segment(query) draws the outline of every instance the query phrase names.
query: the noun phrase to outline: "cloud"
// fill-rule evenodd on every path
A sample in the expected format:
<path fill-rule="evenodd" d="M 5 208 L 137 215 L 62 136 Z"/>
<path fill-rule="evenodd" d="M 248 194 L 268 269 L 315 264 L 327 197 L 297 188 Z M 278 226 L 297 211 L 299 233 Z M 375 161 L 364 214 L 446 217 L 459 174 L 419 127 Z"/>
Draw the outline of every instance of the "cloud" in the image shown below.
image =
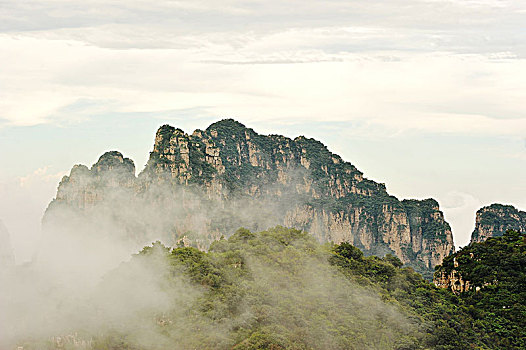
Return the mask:
<path fill-rule="evenodd" d="M 105 128 L 107 119 L 124 121 L 138 115 L 167 120 L 176 118 L 210 120 L 225 116 L 237 118 L 268 132 L 278 132 L 271 126 L 298 125 L 292 133 L 309 133 L 307 126 L 321 122 L 325 128 L 346 125 L 350 127 L 336 130 L 346 142 L 340 148 L 345 151 L 349 135 L 368 140 L 419 133 L 427 135 L 448 133 L 463 137 L 475 136 L 483 139 L 505 137 L 521 142 L 526 134 L 526 115 L 523 102 L 526 91 L 526 41 L 523 33 L 526 11 L 525 2 L 488 0 L 459 1 L 445 0 L 355 2 L 339 0 L 317 1 L 238 0 L 212 1 L 135 1 L 22 0 L 0 2 L 0 67 L 0 129 L 43 124 L 61 127 L 90 120 Z M 29 187 L 47 181 L 32 175 L 24 183 Z M 505 151 L 498 156 L 524 159 L 524 154 Z M 26 169 L 15 172 L 26 174 Z"/>
<path fill-rule="evenodd" d="M 30 188 L 39 182 L 50 182 L 55 183 L 63 177 L 68 172 L 61 171 L 54 173 L 49 173 L 50 166 L 46 166 L 41 168 L 36 169 L 33 173 L 19 178 L 19 188 Z"/>
<path fill-rule="evenodd" d="M 471 194 L 458 191 L 451 191 L 446 194 L 445 198 L 441 199 L 446 220 L 454 224 L 454 238 L 456 247 L 462 247 L 468 244 L 475 226 L 475 212 L 483 206 L 480 200 Z"/>
<path fill-rule="evenodd" d="M 148 1 L 58 1 L 5 2 L 1 4 L 0 65 L 10 68 L 0 72 L 0 80 L 10 88 L 0 91 L 0 117 L 5 125 L 31 125 L 63 122 L 64 118 L 82 120 L 96 114 L 139 112 L 150 113 L 207 106 L 210 115 L 232 115 L 294 120 L 323 118 L 329 121 L 365 120 L 379 127 L 425 130 L 509 134 L 525 133 L 522 99 L 526 92 L 525 66 L 526 42 L 519 34 L 524 22 L 523 5 L 506 1 L 388 1 L 376 5 L 335 0 L 322 3 L 310 1 L 229 1 L 218 3 L 211 1 L 158 1 L 154 6 Z M 510 122 L 494 122 L 503 118 L 515 118 Z"/>
<path fill-rule="evenodd" d="M 44 212 L 51 198 L 55 196 L 57 184 L 66 172 L 53 170 L 52 167 L 46 166 L 34 170 L 30 173 L 24 176 L 5 180 L 0 178 L 0 218 L 9 230 L 17 262 L 22 262 L 30 260 L 35 250 L 35 246 L 40 236 L 40 222 Z"/>
<path fill-rule="evenodd" d="M 322 50 L 296 50 L 288 44 L 307 36 L 304 32 L 297 30 L 258 39 L 254 37 L 240 48 L 205 40 L 201 48 L 121 50 L 102 48 L 70 40 L 51 40 L 20 35 L 16 38 L 4 35 L 0 39 L 2 46 L 1 64 L 12 69 L 0 73 L 11 89 L 2 91 L 2 119 L 13 125 L 33 125 L 41 123 L 57 123 L 65 119 L 85 119 L 95 114 L 128 113 L 150 113 L 207 106 L 210 115 L 250 116 L 255 119 L 315 120 L 323 115 L 327 121 L 365 120 L 372 124 L 398 130 L 410 129 L 482 134 L 525 135 L 525 128 L 522 98 L 526 92 L 526 81 L 519 72 L 526 71 L 526 61 L 517 59 L 495 65 L 489 57 L 479 55 L 460 56 L 444 53 L 424 54 L 407 54 L 399 52 L 353 53 L 348 52 L 328 53 Z"/>

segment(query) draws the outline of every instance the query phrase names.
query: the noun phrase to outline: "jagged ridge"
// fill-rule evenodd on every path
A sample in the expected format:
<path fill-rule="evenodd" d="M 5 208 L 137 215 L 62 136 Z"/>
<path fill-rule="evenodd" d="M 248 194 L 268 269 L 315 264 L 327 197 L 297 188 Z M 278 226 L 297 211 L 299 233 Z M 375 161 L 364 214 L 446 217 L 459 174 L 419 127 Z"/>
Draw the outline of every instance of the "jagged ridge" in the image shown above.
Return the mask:
<path fill-rule="evenodd" d="M 169 125 L 160 126 L 156 134 L 154 147 L 146 166 L 136 179 L 133 175 L 133 163 L 118 153 L 104 154 L 92 168 L 89 187 L 81 183 L 79 190 L 73 191 L 75 200 L 71 201 L 62 189 L 77 181 L 75 172 L 80 172 L 80 167 L 74 168 L 70 176 L 63 179 L 55 201 L 72 203 L 93 192 L 81 207 L 89 206 L 106 196 L 108 185 L 101 185 L 104 173 L 120 175 L 105 175 L 112 179 L 111 187 L 133 188 L 137 196 L 142 197 L 160 185 L 171 188 L 195 189 L 207 199 L 192 205 L 185 194 L 177 197 L 193 208 L 221 208 L 222 212 L 208 215 L 203 231 L 207 231 L 209 241 L 242 225 L 256 230 L 277 224 L 308 230 L 321 241 L 349 241 L 369 254 L 393 253 L 406 263 L 429 276 L 431 269 L 454 250 L 451 230 L 439 209 L 438 203 L 434 199 L 401 201 L 387 193 L 385 185 L 366 179 L 356 167 L 332 153 L 319 141 L 301 136 L 293 139 L 278 135 L 262 135 L 234 120 L 228 119 L 210 125 L 206 130 L 197 130 L 190 135 Z M 183 230 L 195 230 L 190 226 L 181 227 L 174 224 L 175 238 L 180 237 Z M 192 214 L 185 210 L 186 217 Z M 117 164 L 108 167 L 103 164 Z"/>

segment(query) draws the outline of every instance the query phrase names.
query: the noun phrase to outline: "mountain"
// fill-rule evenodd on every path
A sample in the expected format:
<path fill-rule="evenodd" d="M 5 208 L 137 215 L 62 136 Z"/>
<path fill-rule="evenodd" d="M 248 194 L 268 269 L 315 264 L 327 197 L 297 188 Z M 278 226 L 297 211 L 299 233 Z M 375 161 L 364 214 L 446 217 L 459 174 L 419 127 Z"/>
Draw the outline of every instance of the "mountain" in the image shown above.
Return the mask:
<path fill-rule="evenodd" d="M 511 230 L 507 230 L 501 237 L 490 237 L 480 243 L 474 242 L 463 248 L 458 252 L 446 258 L 442 264 L 436 267 L 434 282 L 438 287 L 447 288 L 457 294 L 473 316 L 476 329 L 486 334 L 482 340 L 493 348 L 509 349 L 513 348 L 522 349 L 526 348 L 526 291 L 524 287 L 526 283 L 526 234 Z"/>
<path fill-rule="evenodd" d="M 11 266 L 15 264 L 15 260 L 13 252 L 9 233 L 1 220 L 0 222 L 0 267 Z"/>
<path fill-rule="evenodd" d="M 476 214 L 476 225 L 471 237 L 471 242 L 482 242 L 491 237 L 497 237 L 501 236 L 509 229 L 510 229 L 522 232 L 526 232 L 526 212 L 521 211 L 510 205 L 492 204 L 478 210 Z"/>
<path fill-rule="evenodd" d="M 454 251 L 451 229 L 434 199 L 401 201 L 387 193 L 385 185 L 368 179 L 354 166 L 329 150 L 319 141 L 301 136 L 293 139 L 278 135 L 261 135 L 231 118 L 210 125 L 206 130 L 197 130 L 190 134 L 168 125 L 161 126 L 156 133 L 154 146 L 144 170 L 136 178 L 134 163 L 116 151 L 105 153 L 90 169 L 82 165 L 75 166 L 69 176 L 62 178 L 56 197 L 49 206 L 43 224 L 64 230 L 71 215 L 77 218 L 90 216 L 89 224 L 97 226 L 98 231 L 110 230 L 112 235 L 133 236 L 143 243 L 157 237 L 170 245 L 178 242 L 206 249 L 212 242 L 242 226 L 254 230 L 263 229 L 279 224 L 308 231 L 320 241 L 350 242 L 369 255 L 395 254 L 404 263 L 429 276 L 432 268 Z M 83 225 L 76 221 L 75 230 Z"/>

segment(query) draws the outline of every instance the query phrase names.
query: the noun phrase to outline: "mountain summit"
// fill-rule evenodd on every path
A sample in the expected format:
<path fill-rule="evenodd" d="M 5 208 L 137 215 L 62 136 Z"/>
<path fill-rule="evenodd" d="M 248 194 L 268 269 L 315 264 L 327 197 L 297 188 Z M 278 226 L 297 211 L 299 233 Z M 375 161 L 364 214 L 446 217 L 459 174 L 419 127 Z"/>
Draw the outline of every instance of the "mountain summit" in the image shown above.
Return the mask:
<path fill-rule="evenodd" d="M 476 221 L 474 230 L 471 237 L 471 242 L 482 242 L 491 237 L 498 237 L 503 236 L 506 231 L 510 229 L 522 232 L 526 232 L 526 212 L 521 211 L 510 205 L 506 205 L 494 203 L 478 210 L 476 214 Z"/>
<path fill-rule="evenodd" d="M 149 238 L 160 237 L 169 244 L 183 242 L 205 248 L 212 242 L 242 226 L 255 230 L 262 229 L 279 224 L 308 231 L 322 242 L 350 242 L 368 254 L 382 255 L 392 253 L 417 270 L 429 276 L 433 268 L 454 251 L 451 229 L 434 199 L 401 201 L 387 193 L 385 185 L 368 179 L 353 165 L 330 151 L 319 141 L 301 136 L 292 139 L 278 135 L 261 135 L 231 118 L 211 124 L 206 130 L 197 130 L 190 134 L 168 125 L 161 126 L 156 133 L 153 150 L 144 170 L 135 178 L 133 162 L 115 151 L 104 154 L 90 170 L 84 166 L 75 166 L 70 174 L 61 181 L 56 199 L 50 204 L 44 221 L 51 221 L 61 212 L 67 210 L 81 216 L 91 215 L 99 210 L 99 217 L 112 217 L 113 231 L 125 231 L 137 237 Z"/>

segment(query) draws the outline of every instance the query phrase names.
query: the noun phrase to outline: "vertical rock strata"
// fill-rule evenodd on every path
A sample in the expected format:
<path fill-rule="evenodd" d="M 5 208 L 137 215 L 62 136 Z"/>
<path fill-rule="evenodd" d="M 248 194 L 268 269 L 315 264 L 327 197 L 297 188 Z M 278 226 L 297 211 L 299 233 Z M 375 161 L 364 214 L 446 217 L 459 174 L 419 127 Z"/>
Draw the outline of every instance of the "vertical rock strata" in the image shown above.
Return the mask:
<path fill-rule="evenodd" d="M 459 266 L 459 265 L 455 257 L 453 260 L 454 264 L 454 268 L 449 271 L 447 274 L 445 270 L 442 266 L 438 267 L 439 271 L 435 272 L 433 282 L 437 288 L 446 288 L 451 289 L 452 292 L 457 294 L 470 291 L 472 288 L 470 281 L 464 279 L 461 273 L 456 270 Z M 476 287 L 477 292 L 482 287 Z M 470 257 L 473 258 L 473 253 Z"/>
<path fill-rule="evenodd" d="M 69 176 L 64 176 L 59 185 L 56 198 L 50 205 L 52 207 L 61 203 L 67 203 L 73 207 L 82 208 L 89 208 L 101 200 L 104 196 L 108 196 L 112 190 L 131 188 L 135 186 L 135 167 L 133 161 L 128 158 L 124 158 L 121 153 L 115 151 L 104 153 L 99 159 L 90 169 L 83 165 L 75 165 L 72 169 Z"/>
<path fill-rule="evenodd" d="M 54 207 L 90 208 L 112 196 L 108 193 L 116 189 L 134 193 L 130 202 L 141 202 L 156 207 L 152 210 L 163 224 L 157 226 L 159 230 L 169 231 L 171 239 L 176 240 L 192 235 L 203 246 L 240 226 L 258 230 L 279 224 L 309 231 L 321 241 L 351 242 L 368 254 L 393 253 L 403 261 L 421 272 L 427 273 L 446 256 L 454 252 L 452 233 L 435 200 L 400 200 L 386 192 L 385 185 L 366 179 L 360 171 L 337 155 L 330 152 L 321 142 L 301 136 L 293 139 L 278 135 L 260 135 L 236 121 L 229 119 L 212 124 L 205 130 L 196 130 L 192 135 L 165 124 L 156 132 L 154 148 L 144 170 L 135 179 L 133 163 L 118 152 L 107 153 L 90 169 L 84 166 L 74 166 L 70 176 L 64 178 L 46 216 L 51 216 Z"/>
<path fill-rule="evenodd" d="M 478 210 L 476 214 L 476 221 L 474 230 L 471 237 L 471 242 L 482 242 L 491 237 L 498 237 L 503 236 L 505 232 L 509 229 L 521 232 L 526 232 L 526 212 L 521 211 L 510 205 L 492 204 L 492 205 L 484 207 Z"/>

